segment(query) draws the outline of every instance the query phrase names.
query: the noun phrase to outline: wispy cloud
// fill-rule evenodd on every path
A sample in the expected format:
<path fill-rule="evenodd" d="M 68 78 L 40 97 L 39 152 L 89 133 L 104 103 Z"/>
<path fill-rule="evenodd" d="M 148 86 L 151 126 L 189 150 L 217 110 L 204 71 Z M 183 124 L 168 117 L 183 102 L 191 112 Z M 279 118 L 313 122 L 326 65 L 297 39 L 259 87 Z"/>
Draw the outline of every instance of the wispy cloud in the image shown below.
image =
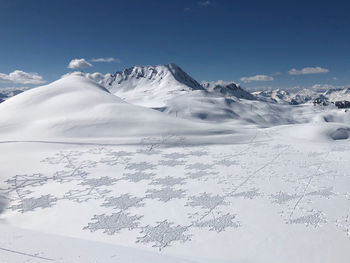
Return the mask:
<path fill-rule="evenodd" d="M 16 70 L 8 74 L 2 73 L 0 73 L 0 82 L 14 83 L 19 84 L 41 84 L 46 82 L 43 78 L 43 77 L 39 75 L 40 74 L 34 72 L 32 73 L 25 72 L 20 70 Z"/>
<path fill-rule="evenodd" d="M 200 6 L 206 7 L 214 4 L 214 2 L 212 1 L 206 0 L 208 1 L 199 1 L 198 4 Z"/>
<path fill-rule="evenodd" d="M 79 59 L 75 59 L 71 60 L 69 64 L 68 63 L 68 68 L 72 69 L 85 68 L 92 67 L 92 64 L 87 61 L 83 58 Z"/>
<path fill-rule="evenodd" d="M 306 67 L 300 70 L 296 70 L 298 69 L 293 68 L 287 72 L 291 75 L 298 75 L 315 74 L 321 74 L 328 73 L 329 71 L 328 69 L 320 67 Z"/>
<path fill-rule="evenodd" d="M 256 81 L 273 81 L 274 79 L 273 77 L 266 75 L 254 75 L 256 76 L 244 77 L 240 78 L 241 81 L 245 83 Z"/>
<path fill-rule="evenodd" d="M 121 63 L 121 60 L 116 58 L 110 57 L 106 58 L 94 58 L 90 61 L 95 62 L 109 63 L 112 62 Z"/>

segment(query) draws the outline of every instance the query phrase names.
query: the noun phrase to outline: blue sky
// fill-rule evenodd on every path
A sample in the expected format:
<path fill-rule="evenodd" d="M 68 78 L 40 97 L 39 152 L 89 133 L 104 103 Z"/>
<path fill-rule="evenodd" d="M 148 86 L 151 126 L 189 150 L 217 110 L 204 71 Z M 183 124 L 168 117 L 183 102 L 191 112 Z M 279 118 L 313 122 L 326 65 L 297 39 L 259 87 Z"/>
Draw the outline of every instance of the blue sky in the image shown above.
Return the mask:
<path fill-rule="evenodd" d="M 85 59 L 84 63 L 74 65 L 92 66 L 82 69 L 85 72 L 112 73 L 134 65 L 153 65 L 174 62 L 196 79 L 212 81 L 219 80 L 240 82 L 246 88 L 262 87 L 287 88 L 298 86 L 309 87 L 315 84 L 327 84 L 335 86 L 350 85 L 350 4 L 345 1 L 274 1 L 224 0 L 206 1 L 176 0 L 132 1 L 28 0 L 3 0 L 0 6 L 0 87 L 19 86 L 33 86 L 58 79 L 62 75 L 75 69 L 66 68 L 72 59 Z M 94 58 L 114 58 L 113 62 L 93 62 Z"/>

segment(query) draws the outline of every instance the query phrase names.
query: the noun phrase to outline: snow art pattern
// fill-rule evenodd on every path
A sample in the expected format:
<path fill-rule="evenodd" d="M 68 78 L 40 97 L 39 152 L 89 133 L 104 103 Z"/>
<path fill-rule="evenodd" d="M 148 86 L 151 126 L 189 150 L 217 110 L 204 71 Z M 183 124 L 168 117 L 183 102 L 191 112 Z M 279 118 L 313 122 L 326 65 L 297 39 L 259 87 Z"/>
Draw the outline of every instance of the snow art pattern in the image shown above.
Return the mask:
<path fill-rule="evenodd" d="M 83 204 L 91 202 L 99 209 L 91 217 L 90 221 L 81 226 L 82 231 L 98 232 L 116 236 L 129 231 L 134 233 L 136 243 L 154 247 L 160 250 L 196 239 L 196 231 L 210 231 L 219 235 L 227 230 L 233 232 L 247 224 L 235 204 L 242 202 L 253 205 L 257 200 L 266 202 L 274 207 L 282 222 L 288 226 L 299 225 L 316 230 L 326 224 L 333 224 L 341 231 L 349 235 L 349 214 L 344 214 L 332 219 L 320 206 L 315 205 L 317 200 L 331 200 L 341 196 L 350 202 L 350 193 L 337 193 L 333 186 L 326 185 L 325 180 L 330 176 L 326 169 L 327 161 L 319 162 L 320 158 L 324 161 L 328 153 L 310 155 L 315 161 L 313 165 L 306 165 L 300 163 L 294 173 L 288 169 L 282 170 L 280 163 L 285 162 L 287 153 L 294 154 L 289 147 L 281 145 L 272 146 L 277 149 L 276 156 L 267 156 L 250 146 L 234 146 L 239 148 L 235 154 L 226 153 L 214 154 L 206 147 L 182 147 L 183 138 L 176 139 L 181 146 L 170 148 L 162 148 L 162 143 L 169 138 L 144 138 L 141 143 L 141 147 L 123 147 L 111 146 L 88 148 L 78 151 L 61 151 L 50 157 L 44 159 L 42 163 L 56 168 L 53 172 L 45 172 L 17 175 L 6 181 L 7 187 L 1 190 L 10 197 L 9 211 L 22 214 L 45 209 L 53 209 L 62 201 Z M 262 181 L 267 181 L 271 184 L 282 181 L 285 187 L 279 191 L 273 191 L 268 187 L 260 187 Z M 248 154 L 256 154 L 262 161 L 257 164 L 249 163 Z M 179 222 L 176 214 L 166 212 L 171 210 L 174 206 L 185 219 Z M 156 204 L 158 210 L 165 211 L 162 215 L 154 210 L 148 213 L 148 206 Z M 54 196 L 49 190 L 53 187 L 59 189 Z M 298 174 L 298 169 L 304 169 L 304 173 Z M 215 185 L 215 193 L 209 190 Z M 95 171 L 107 171 L 105 174 Z M 305 177 L 305 171 L 310 174 Z"/>

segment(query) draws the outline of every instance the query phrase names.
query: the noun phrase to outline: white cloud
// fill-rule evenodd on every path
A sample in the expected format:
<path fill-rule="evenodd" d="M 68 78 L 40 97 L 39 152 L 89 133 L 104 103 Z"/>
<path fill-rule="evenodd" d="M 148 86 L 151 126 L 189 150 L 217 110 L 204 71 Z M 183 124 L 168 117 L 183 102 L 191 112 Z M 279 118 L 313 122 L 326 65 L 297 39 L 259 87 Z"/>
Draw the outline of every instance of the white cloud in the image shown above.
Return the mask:
<path fill-rule="evenodd" d="M 68 68 L 73 69 L 81 68 L 85 68 L 92 67 L 92 64 L 87 61 L 83 58 L 79 59 L 75 59 L 71 60 L 68 66 Z"/>
<path fill-rule="evenodd" d="M 47 82 L 43 79 L 42 75 L 41 77 L 38 73 L 30 73 L 19 70 L 16 70 L 8 74 L 2 73 L 0 73 L 0 82 L 6 82 L 20 84 L 41 84 Z"/>
<path fill-rule="evenodd" d="M 120 59 L 116 59 L 112 57 L 107 57 L 109 58 L 94 58 L 90 61 L 95 62 L 101 62 L 108 63 L 112 62 L 121 63 Z"/>
<path fill-rule="evenodd" d="M 274 79 L 273 77 L 266 75 L 256 75 L 254 76 L 248 77 L 244 77 L 240 78 L 241 81 L 246 83 L 254 81 L 273 81 Z"/>
<path fill-rule="evenodd" d="M 208 1 L 200 1 L 199 0 L 198 5 L 206 7 L 212 5 L 213 5 L 213 1 L 206 0 Z"/>
<path fill-rule="evenodd" d="M 305 67 L 304 69 L 298 70 L 294 68 L 288 71 L 289 74 L 292 75 L 298 75 L 313 74 L 317 74 L 328 73 L 329 71 L 328 69 L 320 67 Z"/>
<path fill-rule="evenodd" d="M 237 84 L 235 81 L 226 81 L 222 80 L 214 81 L 209 81 L 203 80 L 202 82 L 201 80 L 201 85 L 206 86 L 210 86 L 214 87 L 218 85 L 222 86 L 226 86 L 232 84 L 232 83 Z"/>
<path fill-rule="evenodd" d="M 75 72 L 70 72 L 61 76 L 61 78 L 64 78 L 70 76 L 80 76 L 85 77 L 94 81 L 98 83 L 100 83 L 104 81 L 106 79 L 112 75 L 109 73 L 105 74 L 97 72 L 93 73 L 86 73 L 78 71 L 73 71 Z"/>

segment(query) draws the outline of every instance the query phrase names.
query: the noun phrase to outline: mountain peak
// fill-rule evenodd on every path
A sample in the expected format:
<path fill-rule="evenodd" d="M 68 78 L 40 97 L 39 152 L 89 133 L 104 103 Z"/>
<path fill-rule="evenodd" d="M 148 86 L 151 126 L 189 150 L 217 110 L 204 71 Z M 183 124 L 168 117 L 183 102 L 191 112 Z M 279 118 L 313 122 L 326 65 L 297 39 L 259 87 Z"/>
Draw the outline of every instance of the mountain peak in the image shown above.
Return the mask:
<path fill-rule="evenodd" d="M 174 63 L 169 64 L 153 66 L 136 66 L 125 69 L 116 73 L 105 79 L 103 84 L 113 93 L 129 102 L 148 107 L 164 107 L 165 101 L 175 96 L 184 94 L 194 90 L 204 90 L 200 84 L 186 73 L 178 66 Z"/>
<path fill-rule="evenodd" d="M 176 81 L 184 85 L 188 86 L 188 88 L 195 90 L 199 90 L 203 89 L 201 85 L 180 68 L 179 66 L 174 63 L 169 63 L 169 64 L 153 66 L 134 66 L 115 73 L 108 82 L 107 84 L 112 87 L 116 83 L 121 85 L 131 79 L 141 80 L 139 81 L 146 80 L 143 82 L 155 82 L 160 83 L 163 81 Z M 173 78 L 173 80 L 170 79 Z"/>
<path fill-rule="evenodd" d="M 237 84 L 233 82 L 218 81 L 216 82 L 208 82 L 204 81 L 200 84 L 209 92 L 214 93 L 218 93 L 224 96 L 233 96 L 239 98 L 248 99 L 252 100 L 256 98 L 251 94 L 243 89 Z"/>

